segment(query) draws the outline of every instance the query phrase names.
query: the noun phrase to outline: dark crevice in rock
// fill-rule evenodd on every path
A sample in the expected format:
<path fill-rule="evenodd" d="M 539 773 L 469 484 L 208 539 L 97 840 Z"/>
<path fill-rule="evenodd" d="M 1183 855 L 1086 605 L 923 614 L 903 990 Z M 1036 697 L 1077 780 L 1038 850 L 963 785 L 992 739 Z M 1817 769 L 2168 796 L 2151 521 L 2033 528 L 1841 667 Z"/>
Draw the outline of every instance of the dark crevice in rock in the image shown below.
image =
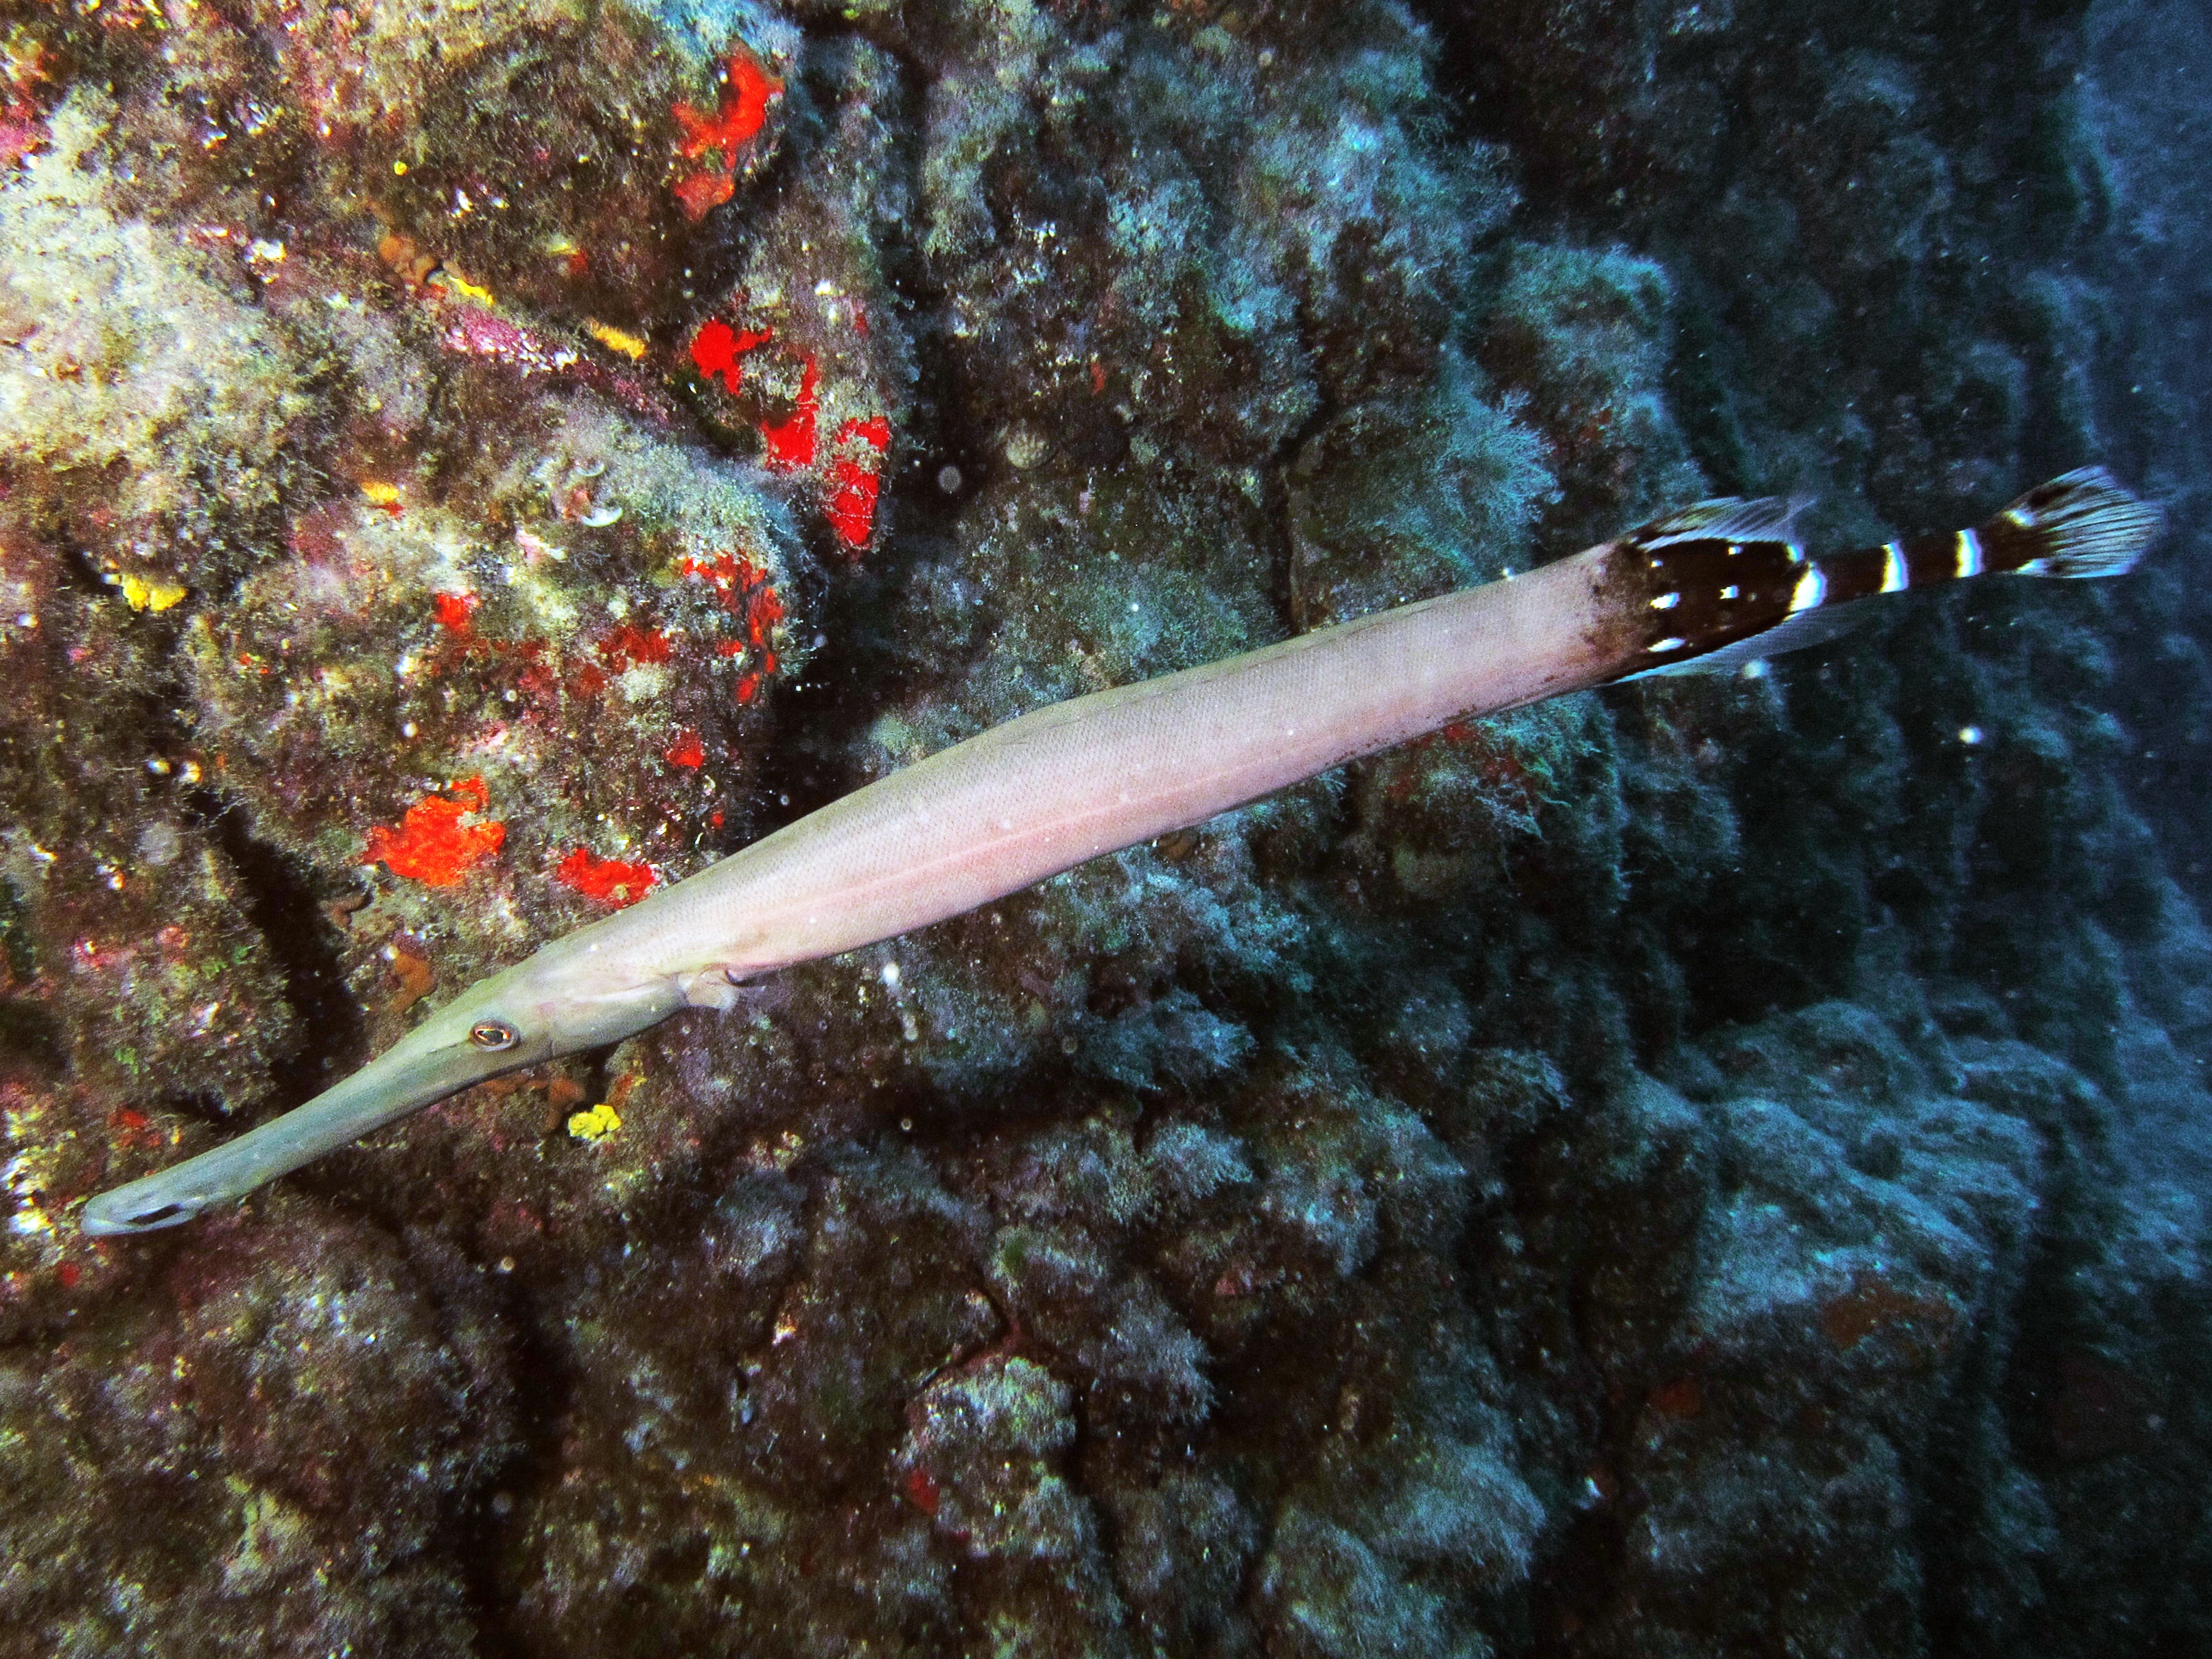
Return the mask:
<path fill-rule="evenodd" d="M 1266 479 L 1262 520 L 1273 531 L 1267 552 L 1273 572 L 1273 599 L 1288 632 L 1304 633 L 1314 624 L 1308 617 L 1306 598 L 1301 588 L 1302 540 L 1296 521 L 1299 510 L 1298 490 L 1291 479 L 1309 442 L 1325 430 L 1340 412 L 1337 401 L 1317 384 L 1316 407 L 1297 428 L 1286 435 L 1261 475 Z"/>
<path fill-rule="evenodd" d="M 64 1035 L 57 1021 L 46 1010 L 29 1002 L 0 997 L 0 1051 L 16 1061 L 27 1061 L 40 1073 L 58 1075 L 67 1068 L 67 1055 Z"/>
<path fill-rule="evenodd" d="M 58 1075 L 67 1068 L 67 1047 L 61 1024 L 49 1010 L 34 1002 L 0 994 L 0 1054 L 17 1062 L 27 1062 L 38 1071 Z M 31 985 L 38 969 L 27 909 L 21 895 L 11 882 L 0 878 L 0 993 Z"/>
<path fill-rule="evenodd" d="M 366 1028 L 347 981 L 333 928 L 321 905 L 325 898 L 295 860 L 254 835 L 245 807 L 202 788 L 188 796 L 190 809 L 239 873 L 250 919 L 285 977 L 285 997 L 307 1037 L 296 1054 L 272 1066 L 277 1109 L 289 1109 L 319 1092 L 356 1062 L 366 1048 Z"/>
<path fill-rule="evenodd" d="M 231 1127 L 234 1121 L 229 1103 L 218 1095 L 204 1091 L 170 1091 L 159 1096 L 159 1105 L 162 1110 L 193 1119 L 220 1128 Z"/>
<path fill-rule="evenodd" d="M 503 1326 L 509 1334 L 507 1355 L 514 1382 L 514 1448 L 491 1479 L 483 1481 L 450 1525 L 450 1557 L 460 1576 L 477 1624 L 477 1659 L 532 1659 L 534 1650 L 516 1617 L 517 1583 L 506 1565 L 524 1554 L 520 1534 L 536 1508 L 526 1495 L 559 1478 L 564 1421 L 570 1411 L 577 1379 L 545 1334 L 543 1319 L 518 1282 L 501 1277 Z"/>
<path fill-rule="evenodd" d="M 914 215 L 884 228 L 882 254 L 888 284 L 902 302 L 902 324 L 911 331 L 916 368 L 908 427 L 896 435 L 883 479 L 876 546 L 856 556 L 823 532 L 821 554 L 828 574 L 820 592 L 805 596 L 813 632 L 820 640 L 802 675 L 778 693 L 779 739 L 764 755 L 757 825 L 763 835 L 834 800 L 867 780 L 853 773 L 854 746 L 878 716 L 921 672 L 944 673 L 943 661 L 927 659 L 901 630 L 936 607 L 916 592 L 955 554 L 957 514 L 987 473 L 989 433 L 968 413 L 987 399 L 979 389 L 963 384 L 963 366 L 941 317 L 948 297 L 927 272 Z M 912 64 L 902 64 L 905 108 L 880 114 L 910 135 L 920 131 L 924 77 Z M 914 199 L 921 198 L 921 142 L 908 135 L 895 150 Z"/>

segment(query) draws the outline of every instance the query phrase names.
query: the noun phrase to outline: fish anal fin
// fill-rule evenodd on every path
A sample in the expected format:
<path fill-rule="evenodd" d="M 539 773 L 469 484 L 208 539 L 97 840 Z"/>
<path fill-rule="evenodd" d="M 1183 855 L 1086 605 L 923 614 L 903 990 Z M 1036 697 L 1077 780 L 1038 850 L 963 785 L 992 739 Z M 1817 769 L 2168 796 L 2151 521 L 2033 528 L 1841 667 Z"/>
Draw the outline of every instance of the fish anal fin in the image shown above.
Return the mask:
<path fill-rule="evenodd" d="M 1750 663 L 1823 645 L 1856 630 L 1869 619 L 1869 608 L 1854 605 L 1802 611 L 1765 630 L 1691 659 L 1624 676 L 1622 681 L 1664 676 L 1725 675 L 1735 672 Z"/>

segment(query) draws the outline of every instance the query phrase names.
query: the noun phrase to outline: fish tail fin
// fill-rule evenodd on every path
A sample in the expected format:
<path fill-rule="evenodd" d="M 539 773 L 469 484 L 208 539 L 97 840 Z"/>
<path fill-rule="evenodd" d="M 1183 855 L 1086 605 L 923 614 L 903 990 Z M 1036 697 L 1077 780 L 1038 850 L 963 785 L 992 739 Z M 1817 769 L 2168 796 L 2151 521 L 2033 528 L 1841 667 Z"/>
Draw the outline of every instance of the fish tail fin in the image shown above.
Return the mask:
<path fill-rule="evenodd" d="M 2165 525 L 2162 509 L 2127 492 L 2102 466 L 2073 471 L 2028 491 L 1977 531 L 1991 571 L 2010 570 L 2021 574 L 2070 579 L 2098 578 L 2126 573 L 2156 539 Z"/>
<path fill-rule="evenodd" d="M 2077 469 L 2028 491 L 1993 517 L 1967 530 L 1913 537 L 1877 547 L 1826 556 L 1820 561 L 1830 603 L 1930 586 L 1990 574 L 2077 579 L 2117 575 L 2130 568 L 2163 529 L 2163 511 L 2125 490 L 2101 466 Z"/>

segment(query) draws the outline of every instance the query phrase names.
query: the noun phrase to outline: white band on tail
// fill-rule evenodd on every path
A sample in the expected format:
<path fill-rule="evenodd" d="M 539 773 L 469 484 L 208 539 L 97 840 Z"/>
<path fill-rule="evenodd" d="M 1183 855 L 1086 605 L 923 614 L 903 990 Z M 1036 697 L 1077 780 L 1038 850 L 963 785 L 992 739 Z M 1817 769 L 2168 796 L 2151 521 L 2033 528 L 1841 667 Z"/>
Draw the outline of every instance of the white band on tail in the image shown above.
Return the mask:
<path fill-rule="evenodd" d="M 1789 608 L 1791 614 L 1815 608 L 1821 605 L 1826 596 L 1826 579 L 1818 566 L 1814 565 L 1808 568 L 1797 582 Z"/>

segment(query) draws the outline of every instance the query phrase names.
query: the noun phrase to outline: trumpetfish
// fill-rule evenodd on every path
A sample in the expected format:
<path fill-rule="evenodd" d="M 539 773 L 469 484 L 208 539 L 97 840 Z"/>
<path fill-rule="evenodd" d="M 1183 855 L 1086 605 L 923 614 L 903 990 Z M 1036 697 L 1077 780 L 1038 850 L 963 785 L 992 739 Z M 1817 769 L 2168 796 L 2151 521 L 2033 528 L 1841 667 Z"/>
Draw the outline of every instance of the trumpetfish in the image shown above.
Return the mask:
<path fill-rule="evenodd" d="M 1814 558 L 1791 537 L 1792 502 L 1778 498 L 1706 500 L 1528 574 L 1367 616 L 1190 670 L 1052 704 L 943 750 L 833 802 L 621 913 L 578 929 L 462 993 L 369 1063 L 309 1102 L 217 1147 L 92 1198 L 81 1216 L 87 1234 L 132 1234 L 176 1225 L 468 1085 L 564 1054 L 617 1042 L 688 1007 L 734 1008 L 748 982 L 793 964 L 845 952 L 958 915 L 1092 859 L 1200 822 L 1352 760 L 1460 720 L 1644 675 L 1724 670 L 1832 635 L 1840 610 L 1880 597 L 1995 574 L 2087 579 L 2125 572 L 2160 532 L 2160 510 L 2128 494 L 2100 467 L 2045 483 L 1976 527 Z"/>

